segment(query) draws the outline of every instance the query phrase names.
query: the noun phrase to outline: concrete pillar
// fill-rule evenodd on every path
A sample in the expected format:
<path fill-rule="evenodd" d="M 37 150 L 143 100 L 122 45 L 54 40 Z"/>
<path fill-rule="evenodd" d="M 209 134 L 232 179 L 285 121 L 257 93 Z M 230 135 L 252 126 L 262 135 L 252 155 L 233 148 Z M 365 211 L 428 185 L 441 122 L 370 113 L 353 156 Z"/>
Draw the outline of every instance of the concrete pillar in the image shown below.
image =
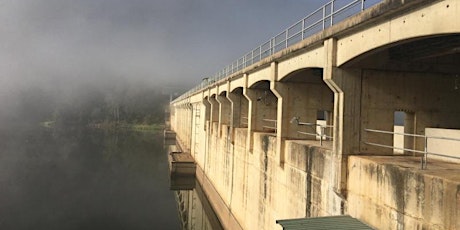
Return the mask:
<path fill-rule="evenodd" d="M 299 139 L 301 135 L 297 132 L 300 128 L 298 125 L 291 123 L 291 119 L 295 116 L 300 117 L 303 122 L 316 123 L 316 109 L 309 108 L 308 103 L 308 98 L 301 92 L 306 89 L 301 84 L 287 83 L 283 83 L 275 81 L 271 81 L 271 89 L 277 97 L 277 153 L 280 166 L 283 166 L 285 159 L 285 140 L 290 139 Z M 315 139 L 315 136 L 303 136 L 302 139 Z M 306 127 L 312 129 L 316 129 L 316 127 Z"/>
<path fill-rule="evenodd" d="M 271 119 L 276 120 L 277 100 L 273 93 L 268 89 L 255 89 L 245 88 L 243 91 L 244 96 L 248 99 L 248 141 L 247 145 L 250 152 L 252 152 L 253 146 L 253 133 L 266 131 L 268 130 L 263 127 L 269 125 L 274 125 L 266 122 L 262 119 Z"/>
<path fill-rule="evenodd" d="M 216 100 L 219 104 L 219 135 L 220 137 L 222 133 L 221 132 L 222 125 L 226 125 L 230 126 L 231 110 L 231 104 L 226 95 L 226 93 L 225 93 L 216 97 Z"/>
<path fill-rule="evenodd" d="M 334 112 L 333 157 L 334 178 L 335 182 L 334 187 L 335 192 L 339 193 L 346 197 L 347 181 L 347 155 L 359 152 L 361 125 L 360 127 L 361 119 L 360 113 L 361 103 L 361 85 L 362 79 L 361 74 L 361 70 L 349 70 L 337 68 L 336 63 L 337 42 L 335 38 L 330 38 L 324 42 L 324 46 L 326 54 L 325 67 L 323 71 L 323 78 L 326 83 L 334 93 Z"/>
<path fill-rule="evenodd" d="M 315 140 L 315 136 L 302 135 L 297 132 L 306 128 L 313 133 L 317 131 L 315 126 L 302 127 L 295 124 L 291 123 L 292 117 L 298 117 L 302 122 L 309 123 L 316 123 L 317 117 L 317 112 L 321 107 L 317 104 L 320 100 L 320 94 L 313 95 L 312 92 L 316 92 L 311 85 L 296 83 L 292 83 L 272 82 L 272 90 L 278 98 L 278 108 L 277 112 L 278 120 L 278 135 L 284 139 L 310 139 Z"/>
<path fill-rule="evenodd" d="M 170 118 L 171 130 L 176 130 L 177 128 L 177 122 L 176 115 L 177 111 L 176 104 L 172 104 L 174 105 L 170 105 L 170 116 L 171 116 Z"/>
<path fill-rule="evenodd" d="M 215 128 L 214 129 L 215 124 L 217 125 L 219 121 L 219 104 L 216 99 L 216 96 L 214 95 L 210 97 L 209 96 L 208 100 L 210 104 L 210 120 L 209 124 L 210 128 L 209 130 L 211 135 L 212 134 L 217 133 L 218 130 L 214 130 Z"/>
<path fill-rule="evenodd" d="M 186 139 L 187 147 L 189 152 L 191 151 L 192 137 L 192 131 L 193 125 L 192 127 L 193 121 L 193 105 L 188 101 L 186 104 L 186 112 L 187 118 L 186 120 L 187 122 L 185 127 L 187 135 L 186 134 Z"/>
<path fill-rule="evenodd" d="M 241 93 L 233 92 L 227 94 L 227 98 L 231 103 L 231 123 L 232 127 L 238 128 L 241 127 L 247 127 L 248 111 L 248 100 L 243 95 L 241 90 Z"/>
<path fill-rule="evenodd" d="M 209 127 L 210 127 L 209 122 L 210 124 L 211 108 L 211 103 L 210 105 L 209 101 L 207 96 L 206 98 L 204 98 L 202 102 L 204 106 L 205 110 L 204 112 L 203 110 L 204 117 L 204 121 L 205 123 L 203 125 L 204 130 L 206 131 L 210 130 Z"/>
<path fill-rule="evenodd" d="M 181 145 L 183 145 L 183 143 L 185 135 L 185 121 L 186 117 L 185 112 L 185 106 L 184 102 L 182 102 L 179 104 L 178 111 L 178 119 L 177 117 L 178 122 L 178 126 L 177 135 L 179 139 Z"/>
<path fill-rule="evenodd" d="M 248 101 L 243 95 L 243 90 L 244 89 L 240 88 L 233 92 L 227 93 L 227 98 L 229 101 L 231 105 L 230 106 L 231 109 L 230 114 L 230 120 L 231 132 L 230 139 L 231 143 L 234 143 L 235 135 L 235 128 L 247 127 L 248 117 Z"/>

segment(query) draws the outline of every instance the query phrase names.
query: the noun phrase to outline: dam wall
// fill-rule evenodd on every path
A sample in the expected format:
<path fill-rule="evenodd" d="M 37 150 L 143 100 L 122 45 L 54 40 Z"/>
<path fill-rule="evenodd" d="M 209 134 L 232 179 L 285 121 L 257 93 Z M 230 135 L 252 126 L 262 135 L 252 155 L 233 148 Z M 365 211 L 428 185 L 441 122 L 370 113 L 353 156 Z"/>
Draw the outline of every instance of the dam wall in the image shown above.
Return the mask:
<path fill-rule="evenodd" d="M 376 229 L 460 229 L 460 193 L 459 134 L 460 126 L 460 31 L 460 0 L 384 0 L 337 24 L 332 24 L 321 31 L 277 52 L 272 49 L 266 57 L 254 62 L 244 62 L 241 67 L 216 78 L 206 78 L 198 86 L 171 102 L 170 123 L 183 150 L 190 153 L 219 198 L 218 209 L 224 210 L 221 219 L 231 216 L 241 229 L 282 229 L 275 220 L 324 216 L 349 215 Z"/>

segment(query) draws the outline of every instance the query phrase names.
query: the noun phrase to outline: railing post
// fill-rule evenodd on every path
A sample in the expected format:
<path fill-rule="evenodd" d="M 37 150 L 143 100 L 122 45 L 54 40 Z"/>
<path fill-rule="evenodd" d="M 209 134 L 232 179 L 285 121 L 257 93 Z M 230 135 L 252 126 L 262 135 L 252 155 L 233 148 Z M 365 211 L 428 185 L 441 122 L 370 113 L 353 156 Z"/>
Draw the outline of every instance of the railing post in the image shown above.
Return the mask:
<path fill-rule="evenodd" d="M 283 48 L 287 48 L 288 46 L 288 39 L 289 35 L 288 37 L 289 30 L 287 29 L 286 28 L 285 37 L 285 47 Z"/>
<path fill-rule="evenodd" d="M 259 48 L 259 61 L 261 59 L 262 47 L 262 45 L 260 45 Z"/>
<path fill-rule="evenodd" d="M 365 0 L 361 0 L 361 11 L 365 11 L 364 10 L 365 5 L 364 4 Z"/>
<path fill-rule="evenodd" d="M 269 55 L 272 55 L 274 52 L 274 45 L 276 42 L 275 41 L 275 37 L 273 37 L 270 41 L 270 51 Z"/>
<path fill-rule="evenodd" d="M 302 19 L 302 29 L 301 36 L 301 40 L 304 40 L 305 24 L 305 19 Z"/>
<path fill-rule="evenodd" d="M 422 167 L 422 169 L 426 169 L 427 167 L 427 157 L 428 153 L 427 148 L 427 142 L 428 144 L 427 140 L 428 138 L 425 134 L 424 139 L 424 155 L 422 159 L 423 159 L 422 162 L 423 162 Z"/>
<path fill-rule="evenodd" d="M 334 0 L 332 1 L 331 2 L 330 18 L 330 26 L 334 25 L 333 24 L 334 10 L 334 2 L 336 0 Z"/>
<path fill-rule="evenodd" d="M 325 8 L 326 10 L 326 6 L 325 4 L 322 8 L 323 15 L 322 20 L 322 30 L 326 29 L 325 28 L 325 21 L 326 19 L 325 18 L 326 14 L 325 16 L 326 13 Z"/>
<path fill-rule="evenodd" d="M 320 126 L 320 146 L 322 146 L 322 142 L 324 130 L 324 127 L 322 126 Z"/>

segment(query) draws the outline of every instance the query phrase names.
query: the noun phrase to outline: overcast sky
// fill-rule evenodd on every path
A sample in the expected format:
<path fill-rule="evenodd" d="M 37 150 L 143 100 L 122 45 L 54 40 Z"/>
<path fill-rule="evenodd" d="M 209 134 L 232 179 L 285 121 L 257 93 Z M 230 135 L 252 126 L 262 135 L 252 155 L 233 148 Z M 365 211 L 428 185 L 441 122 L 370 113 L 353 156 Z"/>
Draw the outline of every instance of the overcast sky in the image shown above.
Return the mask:
<path fill-rule="evenodd" d="M 212 75 L 222 68 L 303 17 L 326 2 L 326 0 L 256 0 L 248 1 L 238 0 L 228 1 L 206 0 L 0 0 L 0 88 L 4 93 L 13 88 L 31 84 L 61 87 L 83 82 L 101 83 L 111 78 L 143 79 L 158 84 L 172 87 L 198 84 L 202 78 Z"/>

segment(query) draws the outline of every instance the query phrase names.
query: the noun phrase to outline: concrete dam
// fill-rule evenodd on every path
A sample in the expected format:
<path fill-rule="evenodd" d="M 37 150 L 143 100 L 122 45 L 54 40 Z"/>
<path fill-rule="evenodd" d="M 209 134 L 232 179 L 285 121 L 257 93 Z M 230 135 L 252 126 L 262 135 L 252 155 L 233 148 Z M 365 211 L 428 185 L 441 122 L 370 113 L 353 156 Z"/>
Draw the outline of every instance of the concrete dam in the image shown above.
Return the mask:
<path fill-rule="evenodd" d="M 460 0 L 385 0 L 379 1 L 347 0 L 331 2 L 243 56 L 212 77 L 206 78 L 194 88 L 172 101 L 170 105 L 170 125 L 183 151 L 191 154 L 197 165 L 197 176 L 203 189 L 211 192 L 209 198 L 224 229 L 290 229 L 276 221 L 303 218 L 314 218 L 330 216 L 349 216 L 374 229 L 460 229 Z"/>

